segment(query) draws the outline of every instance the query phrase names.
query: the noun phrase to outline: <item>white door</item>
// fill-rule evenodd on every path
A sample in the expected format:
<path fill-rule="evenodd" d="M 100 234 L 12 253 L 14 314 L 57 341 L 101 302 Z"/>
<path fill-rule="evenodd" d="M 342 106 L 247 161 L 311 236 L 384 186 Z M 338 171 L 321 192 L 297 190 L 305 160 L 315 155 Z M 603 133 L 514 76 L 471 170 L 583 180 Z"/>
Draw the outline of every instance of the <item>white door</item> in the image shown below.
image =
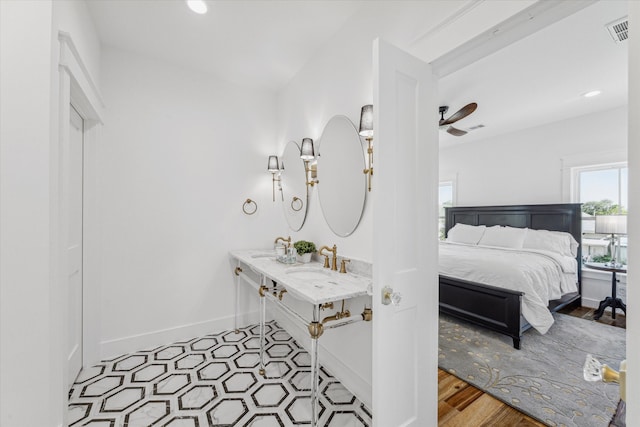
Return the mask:
<path fill-rule="evenodd" d="M 438 124 L 436 86 L 429 65 L 380 39 L 374 42 L 373 73 L 374 98 L 375 160 L 373 215 L 374 244 L 373 259 L 374 300 L 373 333 L 373 400 L 374 426 L 383 427 L 413 426 L 420 427 L 437 425 L 437 366 L 438 312 L 437 237 Z M 388 287 L 402 299 L 396 304 L 385 305 L 382 301 L 383 287 Z"/>
<path fill-rule="evenodd" d="M 77 376 L 82 366 L 82 323 L 83 273 L 82 269 L 83 261 L 82 229 L 83 221 L 83 120 L 74 108 L 70 106 L 70 129 L 68 153 L 68 204 L 69 219 L 68 236 L 68 321 L 68 357 L 69 375 L 67 381 L 70 386 Z"/>

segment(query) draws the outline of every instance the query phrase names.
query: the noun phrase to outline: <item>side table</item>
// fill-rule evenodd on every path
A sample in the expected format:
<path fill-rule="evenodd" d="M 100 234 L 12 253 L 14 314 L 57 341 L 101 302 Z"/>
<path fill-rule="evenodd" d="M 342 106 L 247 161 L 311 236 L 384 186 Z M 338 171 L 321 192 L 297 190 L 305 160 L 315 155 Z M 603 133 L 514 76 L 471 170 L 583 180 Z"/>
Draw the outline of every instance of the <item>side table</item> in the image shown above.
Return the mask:
<path fill-rule="evenodd" d="M 617 286 L 617 282 L 616 273 L 627 273 L 627 265 L 617 266 L 610 265 L 607 263 L 598 263 L 586 262 L 585 266 L 592 269 L 610 272 L 612 273 L 612 281 L 611 296 L 606 298 L 600 302 L 599 306 L 594 315 L 594 319 L 597 320 L 603 315 L 606 307 L 612 307 L 612 319 L 616 319 L 616 308 L 622 309 L 626 316 L 626 306 L 619 297 L 618 299 L 616 294 Z"/>

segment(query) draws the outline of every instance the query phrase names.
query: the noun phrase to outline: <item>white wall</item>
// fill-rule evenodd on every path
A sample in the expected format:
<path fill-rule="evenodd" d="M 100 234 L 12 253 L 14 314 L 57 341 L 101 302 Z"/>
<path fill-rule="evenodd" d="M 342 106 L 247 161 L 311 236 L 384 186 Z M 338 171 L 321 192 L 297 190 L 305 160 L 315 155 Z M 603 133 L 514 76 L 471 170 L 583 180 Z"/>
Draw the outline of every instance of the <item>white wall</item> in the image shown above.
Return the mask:
<path fill-rule="evenodd" d="M 567 184 L 562 168 L 575 158 L 602 153 L 621 152 L 623 157 L 627 147 L 627 107 L 623 106 L 615 109 L 508 134 L 489 139 L 458 144 L 449 148 L 440 147 L 440 175 L 443 180 L 457 175 L 456 190 L 457 198 L 456 204 L 460 206 L 472 205 L 532 204 L 571 202 L 562 186 Z"/>
<path fill-rule="evenodd" d="M 52 114 L 52 38 L 51 27 L 53 8 L 51 2 L 0 2 L 1 77 L 0 118 L 1 122 L 0 181 L 0 231 L 1 241 L 0 276 L 2 281 L 0 300 L 0 335 L 1 339 L 0 364 L 0 424 L 9 426 L 26 425 L 54 426 L 61 422 L 60 412 L 49 401 L 57 397 L 51 388 L 57 382 L 46 357 L 52 344 L 49 299 L 53 289 L 49 286 L 53 268 L 50 264 L 50 225 L 49 186 Z M 34 401 L 43 403 L 41 411 L 31 410 Z M 36 342 L 42 351 L 31 351 Z"/>
<path fill-rule="evenodd" d="M 99 46 L 95 46 L 95 34 L 83 4 L 74 2 L 30 1 L 1 1 L 0 6 L 0 94 L 1 146 L 0 155 L 0 379 L 0 425 L 13 427 L 28 426 L 62 426 L 65 422 L 67 391 L 63 375 L 65 363 L 64 288 L 60 277 L 61 219 L 59 215 L 60 185 L 59 179 L 58 102 L 59 92 L 58 55 L 60 48 L 57 38 L 58 30 L 68 31 L 84 51 L 94 50 L 86 62 L 88 68 L 96 71 L 99 67 L 94 55 L 99 55 Z"/>
<path fill-rule="evenodd" d="M 629 239 L 629 269 L 628 278 L 629 282 L 635 285 L 639 284 L 640 270 L 640 218 L 640 155 L 640 123 L 637 119 L 640 115 L 640 83 L 637 78 L 630 78 L 640 75 L 640 34 L 635 30 L 630 33 L 629 48 L 629 129 L 628 160 L 629 172 Z M 627 409 L 627 425 L 640 419 L 640 403 L 637 397 L 640 393 L 640 367 L 637 356 L 640 351 L 640 313 L 636 310 L 640 303 L 640 293 L 638 286 L 630 286 L 628 292 L 628 300 L 630 308 L 627 318 L 627 360 L 629 361 L 627 387 L 628 404 Z M 629 2 L 629 17 L 631 28 L 637 28 L 640 23 L 640 2 Z"/>
<path fill-rule="evenodd" d="M 281 211 L 271 200 L 271 175 L 266 172 L 267 158 L 275 143 L 275 95 L 241 88 L 222 80 L 182 69 L 176 66 L 105 47 L 102 58 L 102 86 L 106 107 L 99 161 L 99 201 L 102 218 L 102 356 L 106 357 L 212 331 L 231 328 L 234 309 L 232 271 L 227 254 L 229 250 L 271 246 L 275 236 L 286 232 Z M 242 204 L 248 197 L 257 202 L 258 212 L 251 217 L 242 213 Z M 248 311 L 255 310 L 257 298 L 252 293 L 244 306 Z"/>
<path fill-rule="evenodd" d="M 372 34 L 342 31 L 340 36 L 336 38 L 312 59 L 279 94 L 278 103 L 279 126 L 278 131 L 279 153 L 283 152 L 286 142 L 293 140 L 299 142 L 306 136 L 318 141 L 327 122 L 335 115 L 345 115 L 355 124 L 359 123 L 360 110 L 363 105 L 372 103 L 372 71 L 371 67 L 372 43 Z M 372 261 L 372 239 L 370 210 L 366 209 L 358 227 L 352 235 L 346 238 L 336 236 L 326 224 L 320 208 L 317 189 L 312 187 L 311 191 L 307 219 L 300 232 L 290 232 L 294 240 L 304 239 L 313 241 L 318 245 L 337 245 L 339 255 Z M 370 205 L 376 191 L 367 194 L 366 205 Z M 340 171 L 318 170 L 320 179 L 323 174 Z M 372 186 L 375 190 L 375 175 Z"/>

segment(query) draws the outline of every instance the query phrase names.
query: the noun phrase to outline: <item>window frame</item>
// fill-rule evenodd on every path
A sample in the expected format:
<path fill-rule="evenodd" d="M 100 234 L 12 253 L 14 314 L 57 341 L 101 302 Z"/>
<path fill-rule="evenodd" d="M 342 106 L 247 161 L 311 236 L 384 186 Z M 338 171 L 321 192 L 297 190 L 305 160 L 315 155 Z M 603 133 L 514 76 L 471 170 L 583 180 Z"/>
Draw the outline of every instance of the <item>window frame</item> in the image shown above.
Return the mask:
<path fill-rule="evenodd" d="M 625 160 L 620 162 L 595 164 L 579 166 L 575 166 L 571 168 L 571 186 L 572 190 L 571 199 L 572 203 L 583 203 L 580 199 L 581 188 L 580 177 L 580 173 L 594 171 L 611 170 L 615 169 L 618 170 L 618 193 L 617 204 L 622 207 L 622 182 L 621 177 L 622 175 L 621 170 L 627 168 L 628 170 L 628 164 Z"/>
<path fill-rule="evenodd" d="M 453 179 L 444 179 L 439 181 L 439 195 L 440 193 L 440 188 L 444 186 L 451 186 L 451 206 L 456 206 L 456 182 L 455 178 Z M 443 212 L 442 206 L 440 199 L 438 201 L 438 239 L 443 241 L 444 237 L 443 228 L 444 228 L 445 220 L 444 213 L 442 216 L 440 215 L 441 211 Z"/>
<path fill-rule="evenodd" d="M 581 181 L 580 177 L 582 172 L 617 170 L 618 183 L 617 184 L 617 199 L 612 200 L 620 209 L 625 208 L 622 203 L 623 199 L 622 195 L 623 191 L 622 170 L 625 169 L 628 171 L 628 162 L 626 161 L 604 162 L 593 162 L 590 164 L 577 165 L 570 168 L 571 203 L 584 203 L 580 200 L 581 192 Z M 585 255 L 586 246 L 584 246 L 583 240 L 585 234 L 594 234 L 586 232 L 583 229 L 580 244 L 583 245 L 583 258 L 589 255 Z M 618 214 L 623 214 L 619 209 Z M 584 223 L 585 219 L 580 219 Z M 627 182 L 627 189 L 628 187 L 628 180 Z M 627 202 L 628 200 L 628 193 L 627 195 Z M 628 178 L 628 172 L 627 173 L 627 180 Z M 593 219 L 595 222 L 595 217 Z"/>

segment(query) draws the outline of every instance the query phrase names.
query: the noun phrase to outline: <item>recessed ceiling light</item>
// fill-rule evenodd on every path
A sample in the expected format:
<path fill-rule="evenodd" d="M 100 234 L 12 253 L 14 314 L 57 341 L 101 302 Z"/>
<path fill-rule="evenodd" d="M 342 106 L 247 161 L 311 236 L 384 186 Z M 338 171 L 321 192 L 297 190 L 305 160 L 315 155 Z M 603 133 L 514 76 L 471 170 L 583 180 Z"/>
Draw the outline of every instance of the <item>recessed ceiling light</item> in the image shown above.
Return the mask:
<path fill-rule="evenodd" d="M 602 93 L 601 92 L 600 90 L 593 90 L 595 91 L 590 91 L 586 93 L 585 92 L 582 96 L 586 98 L 593 97 L 598 95 Z"/>
<path fill-rule="evenodd" d="M 204 0 L 187 0 L 186 2 L 189 8 L 194 12 L 199 14 L 203 14 L 207 13 L 208 8 Z"/>

